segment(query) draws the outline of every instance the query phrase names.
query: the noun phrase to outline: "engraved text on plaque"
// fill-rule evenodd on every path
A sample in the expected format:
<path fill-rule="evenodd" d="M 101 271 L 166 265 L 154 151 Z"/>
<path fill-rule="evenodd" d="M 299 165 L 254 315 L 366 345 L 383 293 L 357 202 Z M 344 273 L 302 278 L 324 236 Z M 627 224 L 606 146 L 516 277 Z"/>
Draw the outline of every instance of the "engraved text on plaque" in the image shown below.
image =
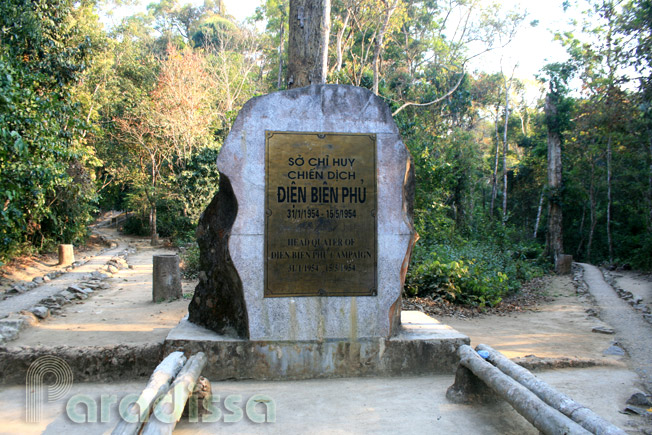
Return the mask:
<path fill-rule="evenodd" d="M 376 136 L 371 134 L 323 133 L 299 133 L 266 131 L 266 146 L 265 287 L 264 297 L 308 296 L 372 296 L 377 294 L 376 185 Z"/>

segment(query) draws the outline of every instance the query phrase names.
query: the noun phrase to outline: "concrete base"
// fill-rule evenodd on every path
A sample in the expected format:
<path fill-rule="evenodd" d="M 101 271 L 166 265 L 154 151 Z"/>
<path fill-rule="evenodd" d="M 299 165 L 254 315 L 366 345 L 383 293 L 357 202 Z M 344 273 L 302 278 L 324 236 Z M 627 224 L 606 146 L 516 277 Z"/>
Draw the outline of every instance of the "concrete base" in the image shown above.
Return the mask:
<path fill-rule="evenodd" d="M 201 375 L 213 381 L 228 379 L 247 379 L 270 380 L 360 376 L 391 376 L 448 373 L 454 373 L 459 361 L 456 352 L 459 346 L 470 342 L 468 337 L 420 312 L 409 311 L 401 313 L 401 326 L 398 333 L 390 339 L 360 339 L 356 341 L 340 340 L 308 341 L 250 341 L 222 335 L 191 323 L 185 318 L 169 333 L 164 345 L 164 354 L 181 349 L 188 355 L 201 351 L 208 355 L 208 363 Z"/>

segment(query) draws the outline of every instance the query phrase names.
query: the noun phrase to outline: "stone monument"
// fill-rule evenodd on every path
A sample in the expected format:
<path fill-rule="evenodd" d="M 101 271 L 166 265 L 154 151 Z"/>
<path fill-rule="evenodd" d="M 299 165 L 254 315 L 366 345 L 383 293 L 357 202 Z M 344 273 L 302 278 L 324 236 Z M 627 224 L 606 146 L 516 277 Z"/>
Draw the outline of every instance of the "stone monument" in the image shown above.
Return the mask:
<path fill-rule="evenodd" d="M 214 353 L 217 364 L 238 365 L 234 371 L 218 371 L 225 376 L 300 377 L 388 372 L 405 363 L 415 349 L 395 347 L 397 342 L 410 341 L 401 322 L 401 294 L 415 236 L 412 219 L 414 180 L 412 158 L 402 142 L 387 105 L 367 89 L 337 85 L 314 85 L 255 98 L 244 104 L 220 152 L 217 163 L 220 174 L 219 192 L 201 217 L 197 232 L 201 266 L 200 279 L 189 307 L 189 320 L 170 334 L 168 345 Z M 443 365 L 455 366 L 455 347 L 469 339 L 425 316 L 409 323 L 420 333 L 416 348 L 444 345 L 451 352 L 443 361 Z M 418 356 L 411 364 L 420 364 Z"/>

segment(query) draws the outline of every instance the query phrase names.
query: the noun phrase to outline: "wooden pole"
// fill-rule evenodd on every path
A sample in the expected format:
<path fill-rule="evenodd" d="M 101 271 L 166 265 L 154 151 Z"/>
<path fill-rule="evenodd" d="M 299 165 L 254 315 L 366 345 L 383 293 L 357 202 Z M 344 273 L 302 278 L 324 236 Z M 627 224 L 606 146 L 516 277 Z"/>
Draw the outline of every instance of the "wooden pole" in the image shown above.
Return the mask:
<path fill-rule="evenodd" d="M 567 396 L 557 391 L 544 382 L 537 378 L 526 369 L 516 364 L 489 346 L 482 344 L 477 346 L 477 350 L 483 350 L 488 352 L 489 356 L 488 360 L 504 373 L 534 393 L 542 400 L 588 430 L 595 434 L 602 435 L 627 435 L 624 431 L 605 420 L 586 407 L 574 401 Z"/>
<path fill-rule="evenodd" d="M 152 415 L 143 428 L 142 435 L 154 435 L 171 434 L 181 416 L 189 396 L 193 390 L 206 363 L 207 359 L 204 353 L 200 352 L 190 357 L 177 376 L 172 385 L 163 398 L 157 404 Z"/>
<path fill-rule="evenodd" d="M 503 373 L 476 353 L 469 345 L 463 345 L 457 350 L 460 357 L 460 364 L 468 368 L 490 388 L 511 405 L 520 414 L 530 422 L 533 426 L 546 435 L 585 435 L 591 433 L 555 409 L 549 406 L 533 393 L 513 379 Z"/>
<path fill-rule="evenodd" d="M 158 365 L 149 379 L 148 383 L 136 402 L 129 409 L 127 413 L 131 418 L 123 418 L 113 431 L 111 435 L 136 435 L 145 421 L 149 416 L 153 405 L 158 398 L 167 393 L 173 380 L 182 368 L 187 359 L 182 352 L 174 352 L 169 355 Z"/>
<path fill-rule="evenodd" d="M 74 254 L 74 249 L 72 244 L 59 244 L 58 249 L 59 265 L 67 265 L 71 264 L 75 261 Z"/>

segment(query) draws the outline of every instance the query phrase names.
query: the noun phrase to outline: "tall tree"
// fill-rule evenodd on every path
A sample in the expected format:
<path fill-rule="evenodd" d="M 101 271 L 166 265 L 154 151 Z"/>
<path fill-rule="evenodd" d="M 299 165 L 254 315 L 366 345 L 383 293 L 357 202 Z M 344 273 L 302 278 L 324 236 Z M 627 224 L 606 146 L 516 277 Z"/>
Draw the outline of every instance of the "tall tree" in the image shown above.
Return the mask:
<path fill-rule="evenodd" d="M 189 49 L 180 52 L 172 45 L 168 45 L 167 58 L 161 62 L 155 88 L 137 102 L 136 106 L 130 109 L 115 119 L 117 129 L 116 136 L 118 140 L 128 145 L 137 171 L 131 173 L 132 182 L 143 192 L 149 207 L 149 225 L 152 245 L 158 244 L 157 220 L 158 202 L 165 196 L 170 196 L 175 192 L 174 183 L 176 172 L 184 169 L 197 148 L 207 145 L 212 139 L 210 128 L 215 119 L 215 114 L 212 109 L 213 91 L 213 76 L 209 73 L 204 55 Z"/>
<path fill-rule="evenodd" d="M 330 28 L 330 11 L 331 7 L 330 0 L 290 0 L 289 25 L 289 40 L 287 80 L 288 88 L 293 88 L 325 83 L 328 69 L 328 47 Z"/>
<path fill-rule="evenodd" d="M 548 202 L 548 228 L 546 248 L 548 254 L 556 264 L 559 256 L 564 253 L 563 235 L 562 193 L 563 189 L 562 176 L 562 142 L 564 130 L 568 128 L 570 121 L 570 101 L 567 97 L 567 84 L 573 70 L 570 64 L 551 64 L 544 68 L 548 83 L 548 92 L 546 96 L 544 109 L 545 113 L 545 121 L 547 129 L 547 168 L 548 182 L 547 186 Z"/>

